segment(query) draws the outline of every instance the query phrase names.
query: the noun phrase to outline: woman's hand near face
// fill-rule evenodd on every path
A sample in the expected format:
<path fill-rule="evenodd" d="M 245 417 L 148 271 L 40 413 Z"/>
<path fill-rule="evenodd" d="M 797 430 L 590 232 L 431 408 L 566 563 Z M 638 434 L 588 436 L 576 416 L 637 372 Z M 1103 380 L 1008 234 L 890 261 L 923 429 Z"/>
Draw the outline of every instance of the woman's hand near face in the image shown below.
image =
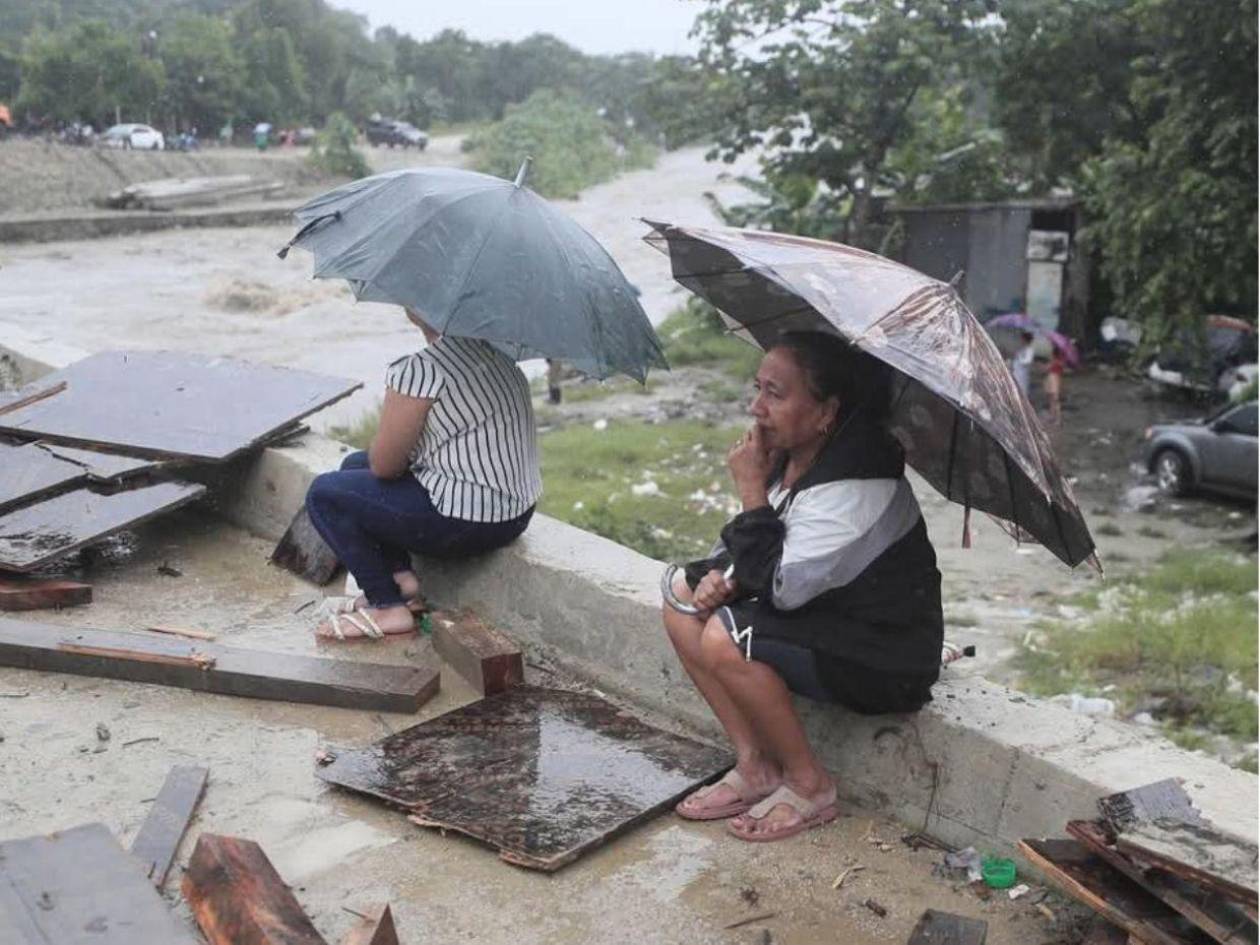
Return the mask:
<path fill-rule="evenodd" d="M 698 583 L 692 596 L 692 602 L 703 610 L 710 611 L 729 602 L 735 595 L 737 591 L 736 582 L 726 579 L 721 571 L 715 569 L 709 571 Z"/>
<path fill-rule="evenodd" d="M 768 504 L 766 493 L 766 484 L 775 467 L 777 452 L 767 447 L 759 427 L 755 425 L 728 451 L 727 462 L 736 490 L 739 495 L 745 511 Z"/>

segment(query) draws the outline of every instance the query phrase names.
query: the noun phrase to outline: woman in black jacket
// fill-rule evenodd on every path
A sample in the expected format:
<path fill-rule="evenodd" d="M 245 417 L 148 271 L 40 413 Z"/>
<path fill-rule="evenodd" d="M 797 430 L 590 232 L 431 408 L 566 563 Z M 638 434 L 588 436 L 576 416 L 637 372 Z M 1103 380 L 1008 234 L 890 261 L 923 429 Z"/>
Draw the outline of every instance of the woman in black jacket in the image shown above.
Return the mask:
<path fill-rule="evenodd" d="M 696 617 L 665 607 L 665 626 L 683 665 L 729 735 L 737 756 L 737 766 L 716 784 L 697 790 L 676 807 L 680 816 L 700 820 L 730 818 L 729 831 L 745 840 L 778 840 L 835 818 L 836 787 L 807 740 L 789 694 L 838 703 L 864 714 L 916 711 L 927 702 L 938 675 L 943 635 L 939 570 L 917 502 L 904 476 L 904 455 L 885 423 L 889 401 L 889 369 L 832 334 L 793 331 L 768 350 L 756 374 L 751 429 L 731 450 L 726 461 L 744 510 L 725 526 L 711 557 L 689 564 L 678 596 L 702 609 Z"/>

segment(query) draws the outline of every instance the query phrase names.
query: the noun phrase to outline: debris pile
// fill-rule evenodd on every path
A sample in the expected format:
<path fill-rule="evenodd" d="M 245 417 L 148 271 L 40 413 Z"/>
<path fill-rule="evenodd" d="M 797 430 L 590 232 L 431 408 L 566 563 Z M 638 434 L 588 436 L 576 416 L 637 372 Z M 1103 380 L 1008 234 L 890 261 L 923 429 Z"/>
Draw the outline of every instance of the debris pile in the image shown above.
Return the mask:
<path fill-rule="evenodd" d="M 256 178 L 247 174 L 161 179 L 136 183 L 111 193 L 100 201 L 101 206 L 111 209 L 135 209 L 157 211 L 167 211 L 192 206 L 214 205 L 225 201 L 249 197 L 271 197 L 284 189 L 283 182 Z"/>

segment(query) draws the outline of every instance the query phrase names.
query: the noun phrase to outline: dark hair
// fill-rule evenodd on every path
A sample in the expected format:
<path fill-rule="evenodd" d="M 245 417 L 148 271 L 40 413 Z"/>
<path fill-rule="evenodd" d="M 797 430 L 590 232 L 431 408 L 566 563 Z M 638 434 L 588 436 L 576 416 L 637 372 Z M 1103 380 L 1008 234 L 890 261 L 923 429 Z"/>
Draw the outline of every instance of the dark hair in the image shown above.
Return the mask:
<path fill-rule="evenodd" d="M 844 423 L 857 411 L 876 423 L 885 423 L 891 404 L 891 369 L 873 356 L 856 348 L 837 335 L 819 331 L 789 331 L 781 334 L 766 350 L 785 349 L 789 351 L 804 374 L 811 394 L 820 402 L 835 396 L 840 404 L 838 423 Z"/>

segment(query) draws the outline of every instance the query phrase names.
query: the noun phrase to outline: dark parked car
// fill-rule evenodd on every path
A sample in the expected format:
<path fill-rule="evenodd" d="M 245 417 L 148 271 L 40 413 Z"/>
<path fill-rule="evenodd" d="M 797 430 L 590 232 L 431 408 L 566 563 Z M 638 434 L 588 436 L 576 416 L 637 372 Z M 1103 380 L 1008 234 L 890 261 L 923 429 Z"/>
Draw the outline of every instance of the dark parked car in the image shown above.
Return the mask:
<path fill-rule="evenodd" d="M 1171 495 L 1184 495 L 1198 488 L 1251 498 L 1257 495 L 1258 442 L 1257 437 L 1257 401 L 1228 406 L 1207 419 L 1151 426 L 1146 432 L 1146 462 L 1148 470 L 1155 473 L 1160 490 Z"/>
<path fill-rule="evenodd" d="M 390 147 L 401 146 L 405 148 L 414 147 L 424 151 L 428 143 L 428 136 L 408 122 L 382 119 L 370 121 L 366 129 L 366 135 L 369 143 L 375 146 L 386 145 Z"/>

